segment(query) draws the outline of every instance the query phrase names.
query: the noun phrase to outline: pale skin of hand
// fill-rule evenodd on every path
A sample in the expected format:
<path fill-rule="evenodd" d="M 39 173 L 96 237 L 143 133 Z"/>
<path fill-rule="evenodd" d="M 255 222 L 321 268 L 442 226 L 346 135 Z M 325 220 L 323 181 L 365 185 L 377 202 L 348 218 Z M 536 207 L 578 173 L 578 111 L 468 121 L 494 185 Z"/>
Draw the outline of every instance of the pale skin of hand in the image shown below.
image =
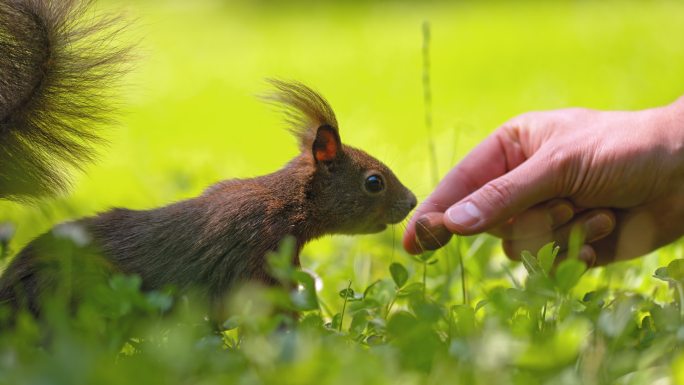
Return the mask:
<path fill-rule="evenodd" d="M 403 242 L 406 250 L 413 254 L 441 246 L 449 240 L 450 233 L 469 235 L 486 232 L 502 238 L 504 253 L 517 260 L 522 250 L 535 252 L 546 243 L 554 240 L 565 252 L 571 228 L 579 227 L 584 230 L 585 240 L 578 256 L 592 266 L 641 256 L 684 235 L 684 96 L 670 105 L 639 111 L 598 111 L 586 109 L 568 109 L 524 114 L 505 123 L 473 150 L 447 174 L 434 191 L 418 208 L 409 223 Z M 416 233 L 417 221 L 421 237 L 417 240 Z"/>

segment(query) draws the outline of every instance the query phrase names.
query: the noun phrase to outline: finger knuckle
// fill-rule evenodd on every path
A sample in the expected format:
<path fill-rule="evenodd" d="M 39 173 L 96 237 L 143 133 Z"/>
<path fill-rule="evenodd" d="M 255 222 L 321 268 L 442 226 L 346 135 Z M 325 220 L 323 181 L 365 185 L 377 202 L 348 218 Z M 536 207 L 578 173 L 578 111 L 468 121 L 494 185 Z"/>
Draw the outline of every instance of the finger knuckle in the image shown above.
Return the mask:
<path fill-rule="evenodd" d="M 547 156 L 546 162 L 549 168 L 555 172 L 560 173 L 567 172 L 570 167 L 571 157 L 567 151 L 563 149 L 557 149 L 550 152 Z"/>
<path fill-rule="evenodd" d="M 527 112 L 516 116 L 510 119 L 502 125 L 502 128 L 509 130 L 520 130 L 524 128 L 528 129 L 534 124 L 531 124 L 539 120 L 539 112 L 533 112 Z"/>
<path fill-rule="evenodd" d="M 489 183 L 482 187 L 481 194 L 482 198 L 489 207 L 507 207 L 511 205 L 514 190 L 513 183 L 507 178 L 504 176 L 493 182 Z"/>
<path fill-rule="evenodd" d="M 555 149 L 546 155 L 545 154 L 543 161 L 546 165 L 548 177 L 552 179 L 553 192 L 557 197 L 564 196 L 570 188 L 579 177 L 577 164 L 576 160 L 577 156 L 574 152 L 566 149 Z"/>

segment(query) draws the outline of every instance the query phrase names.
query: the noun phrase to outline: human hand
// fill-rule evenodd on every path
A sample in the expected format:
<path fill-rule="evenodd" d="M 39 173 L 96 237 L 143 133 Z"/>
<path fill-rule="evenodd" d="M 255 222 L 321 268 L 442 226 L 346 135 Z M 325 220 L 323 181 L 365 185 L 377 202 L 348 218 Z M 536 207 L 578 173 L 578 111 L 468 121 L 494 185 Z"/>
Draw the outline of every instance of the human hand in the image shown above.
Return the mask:
<path fill-rule="evenodd" d="M 670 106 L 635 112 L 605 112 L 582 109 L 572 109 L 524 114 L 507 122 L 477 147 L 443 179 L 436 189 L 417 210 L 410 222 L 404 237 L 404 247 L 413 254 L 445 244 L 451 232 L 466 235 L 487 231 L 502 238 L 504 250 L 508 256 L 515 258 L 524 250 L 534 251 L 552 239 L 565 249 L 571 228 L 578 225 L 585 229 L 585 245 L 581 250 L 581 257 L 591 264 L 601 264 L 642 255 L 676 239 L 684 233 L 684 97 Z M 430 235 L 416 240 L 417 223 L 420 235 Z"/>

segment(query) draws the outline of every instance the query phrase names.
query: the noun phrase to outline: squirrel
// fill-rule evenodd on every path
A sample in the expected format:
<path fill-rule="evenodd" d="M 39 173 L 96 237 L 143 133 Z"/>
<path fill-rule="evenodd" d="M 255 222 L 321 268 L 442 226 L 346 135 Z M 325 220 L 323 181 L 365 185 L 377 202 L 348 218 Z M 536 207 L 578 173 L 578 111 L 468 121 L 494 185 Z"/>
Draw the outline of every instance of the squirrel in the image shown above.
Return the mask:
<path fill-rule="evenodd" d="M 298 140 L 300 153 L 277 172 L 249 179 L 225 180 L 207 188 L 200 196 L 151 210 L 131 210 L 119 208 L 65 224 L 83 230 L 85 236 L 113 270 L 141 276 L 143 290 L 153 290 L 172 285 L 180 289 L 200 289 L 210 302 L 220 299 L 237 283 L 254 280 L 270 285 L 277 284 L 266 268 L 266 254 L 276 250 L 286 237 L 296 240 L 291 261 L 299 267 L 299 254 L 306 243 L 327 234 L 354 234 L 375 233 L 403 220 L 417 204 L 415 195 L 403 185 L 387 166 L 365 152 L 341 142 L 337 120 L 328 102 L 314 90 L 300 83 L 271 80 L 275 90 L 266 99 L 283 107 L 291 131 Z M 63 190 L 62 173 L 48 162 L 55 157 L 62 164 L 78 165 L 90 155 L 88 144 L 97 141 L 87 122 L 99 122 L 106 111 L 93 104 L 103 102 L 97 97 L 93 103 L 85 101 L 89 92 L 101 96 L 91 83 L 120 53 L 105 53 L 101 61 L 89 62 L 59 43 L 74 33 L 69 18 L 77 1 L 67 1 L 65 6 L 46 0 L 0 0 L 0 19 L 13 35 L 0 34 L 0 45 L 2 134 L 0 173 L 1 197 L 50 193 Z M 41 278 L 41 269 L 50 258 L 58 258 L 50 246 L 62 224 L 32 241 L 13 259 L 0 279 L 0 304 L 5 303 L 39 312 L 42 293 L 50 290 L 50 280 Z M 78 79 L 83 74 L 67 71 L 81 66 L 94 70 L 82 86 Z M 70 92 L 76 95 L 76 102 L 63 106 L 58 103 L 62 94 L 68 98 Z M 11 158 L 20 162 L 6 170 L 6 159 Z M 17 176 L 24 168 L 29 171 L 23 178 Z"/>

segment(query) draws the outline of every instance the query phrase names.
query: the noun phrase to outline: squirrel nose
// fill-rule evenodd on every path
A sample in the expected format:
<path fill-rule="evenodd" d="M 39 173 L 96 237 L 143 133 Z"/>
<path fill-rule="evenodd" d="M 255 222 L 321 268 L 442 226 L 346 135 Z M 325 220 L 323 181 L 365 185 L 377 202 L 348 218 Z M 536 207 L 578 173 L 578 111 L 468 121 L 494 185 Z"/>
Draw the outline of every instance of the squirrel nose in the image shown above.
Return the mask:
<path fill-rule="evenodd" d="M 410 211 L 411 210 L 412 210 L 416 207 L 417 203 L 417 199 L 415 195 L 411 193 L 409 200 Z"/>

